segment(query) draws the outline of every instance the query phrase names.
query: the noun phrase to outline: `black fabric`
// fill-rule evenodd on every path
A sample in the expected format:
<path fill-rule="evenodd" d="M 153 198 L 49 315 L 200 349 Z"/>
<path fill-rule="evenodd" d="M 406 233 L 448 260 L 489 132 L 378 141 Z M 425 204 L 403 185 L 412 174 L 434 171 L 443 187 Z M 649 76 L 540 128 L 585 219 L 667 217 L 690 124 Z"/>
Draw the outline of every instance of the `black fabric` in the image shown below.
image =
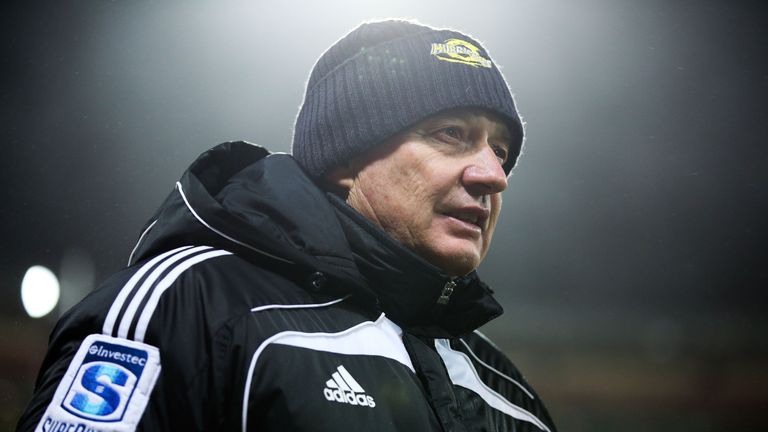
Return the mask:
<path fill-rule="evenodd" d="M 493 111 L 504 118 L 513 136 L 508 160 L 503 166 L 508 175 L 516 162 L 523 143 L 523 126 L 510 91 L 499 69 L 479 42 L 455 30 L 439 29 L 400 20 L 363 23 L 332 46 L 318 60 L 310 75 L 304 100 L 296 120 L 292 151 L 302 167 L 314 178 L 319 178 L 331 168 L 381 143 L 394 134 L 432 115 L 445 110 L 462 107 L 476 107 Z M 434 49 L 458 41 L 460 45 L 450 47 L 470 54 L 435 55 Z"/>
<path fill-rule="evenodd" d="M 405 334 L 403 338 L 403 342 L 410 355 L 417 373 L 425 390 L 425 394 L 429 401 L 443 430 L 454 432 L 460 432 L 468 430 L 463 423 L 459 410 L 459 402 L 450 381 L 445 379 L 447 372 L 436 352 L 423 340 L 415 336 Z"/>

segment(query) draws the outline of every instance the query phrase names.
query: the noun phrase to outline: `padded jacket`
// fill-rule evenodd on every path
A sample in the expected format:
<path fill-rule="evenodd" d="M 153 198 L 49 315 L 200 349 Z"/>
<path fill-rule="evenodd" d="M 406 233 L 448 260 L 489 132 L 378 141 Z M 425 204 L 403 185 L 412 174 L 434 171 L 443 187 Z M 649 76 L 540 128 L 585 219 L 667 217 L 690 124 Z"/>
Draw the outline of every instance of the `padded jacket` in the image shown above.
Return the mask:
<path fill-rule="evenodd" d="M 145 228 L 126 268 L 114 275 L 61 318 L 53 331 L 32 399 L 17 429 L 50 431 L 127 430 L 402 431 L 552 431 L 556 430 L 541 400 L 509 360 L 476 329 L 503 311 L 476 273 L 454 280 L 398 243 L 339 199 L 320 190 L 288 154 L 274 154 L 246 142 L 229 142 L 203 153 L 190 167 Z"/>

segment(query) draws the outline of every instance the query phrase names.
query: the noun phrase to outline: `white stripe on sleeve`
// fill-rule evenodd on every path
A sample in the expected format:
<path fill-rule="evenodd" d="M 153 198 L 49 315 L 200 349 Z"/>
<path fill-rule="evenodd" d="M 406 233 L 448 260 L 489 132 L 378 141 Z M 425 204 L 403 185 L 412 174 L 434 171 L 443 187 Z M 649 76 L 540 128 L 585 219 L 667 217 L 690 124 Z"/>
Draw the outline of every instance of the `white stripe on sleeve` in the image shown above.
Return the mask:
<path fill-rule="evenodd" d="M 164 253 L 157 256 L 143 265 L 128 281 L 123 287 L 113 302 L 108 313 L 104 323 L 102 332 L 106 335 L 111 335 L 114 329 L 114 325 L 118 315 L 124 304 L 127 297 L 144 274 L 151 269 L 160 261 L 171 255 L 183 250 L 190 248 L 192 246 L 184 246 Z"/>
<path fill-rule="evenodd" d="M 144 297 L 166 269 L 180 260 L 190 255 L 205 250 L 212 248 L 209 246 L 200 246 L 187 249 L 173 256 L 159 264 L 150 274 L 141 285 L 129 304 L 121 320 L 118 328 L 117 337 L 128 338 L 128 331 L 135 315 Z"/>
<path fill-rule="evenodd" d="M 168 289 L 179 276 L 179 275 L 192 266 L 208 259 L 225 255 L 231 255 L 231 252 L 223 250 L 213 250 L 195 256 L 184 261 L 178 265 L 165 276 L 155 287 L 139 318 L 135 333 L 134 339 L 139 342 L 143 342 L 149 322 L 163 293 Z"/>

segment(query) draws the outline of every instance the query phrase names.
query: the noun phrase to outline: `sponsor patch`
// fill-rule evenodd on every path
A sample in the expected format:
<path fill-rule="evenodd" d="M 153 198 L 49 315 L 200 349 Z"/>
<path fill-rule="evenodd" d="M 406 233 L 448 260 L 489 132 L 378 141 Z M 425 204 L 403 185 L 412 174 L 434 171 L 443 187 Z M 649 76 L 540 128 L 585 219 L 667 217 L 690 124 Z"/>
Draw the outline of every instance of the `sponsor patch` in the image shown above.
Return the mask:
<path fill-rule="evenodd" d="M 475 67 L 482 67 L 489 68 L 493 65 L 490 60 L 482 56 L 478 47 L 471 43 L 460 39 L 453 38 L 445 40 L 443 43 L 432 43 L 430 54 L 441 60 L 450 62 L 459 63 Z"/>
<path fill-rule="evenodd" d="M 146 407 L 149 397 L 161 370 L 158 348 L 142 343 L 104 335 L 89 335 L 83 342 L 72 360 L 36 430 L 47 432 L 70 431 L 74 432 L 99 431 L 134 431 Z"/>

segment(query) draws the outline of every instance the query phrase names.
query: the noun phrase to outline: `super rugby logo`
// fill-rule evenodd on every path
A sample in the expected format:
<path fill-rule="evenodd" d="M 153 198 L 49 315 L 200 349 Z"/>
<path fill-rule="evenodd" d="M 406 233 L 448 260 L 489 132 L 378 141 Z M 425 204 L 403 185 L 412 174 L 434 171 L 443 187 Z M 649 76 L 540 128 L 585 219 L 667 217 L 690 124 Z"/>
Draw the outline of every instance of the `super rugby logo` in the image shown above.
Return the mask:
<path fill-rule="evenodd" d="M 492 64 L 490 60 L 481 55 L 478 47 L 466 41 L 460 39 L 452 38 L 440 43 L 432 43 L 430 54 L 441 60 L 469 65 L 475 67 L 481 67 L 490 68 Z"/>
<path fill-rule="evenodd" d="M 79 369 L 62 403 L 62 408 L 78 417 L 106 422 L 118 421 L 123 417 L 137 383 L 147 363 L 148 353 L 142 350 L 120 345 L 103 342 L 99 342 L 91 344 Z"/>
<path fill-rule="evenodd" d="M 99 334 L 91 334 L 84 339 L 71 361 L 51 401 L 36 428 L 36 432 L 49 432 L 70 431 L 74 432 L 103 431 L 126 432 L 135 431 L 145 409 L 150 395 L 161 371 L 159 351 L 156 347 L 140 342 Z"/>
<path fill-rule="evenodd" d="M 326 382 L 326 386 L 323 393 L 327 400 L 352 405 L 366 406 L 372 408 L 376 406 L 374 398 L 365 394 L 365 390 L 360 385 L 342 365 L 337 367 L 337 371 L 332 374 L 332 378 Z"/>

